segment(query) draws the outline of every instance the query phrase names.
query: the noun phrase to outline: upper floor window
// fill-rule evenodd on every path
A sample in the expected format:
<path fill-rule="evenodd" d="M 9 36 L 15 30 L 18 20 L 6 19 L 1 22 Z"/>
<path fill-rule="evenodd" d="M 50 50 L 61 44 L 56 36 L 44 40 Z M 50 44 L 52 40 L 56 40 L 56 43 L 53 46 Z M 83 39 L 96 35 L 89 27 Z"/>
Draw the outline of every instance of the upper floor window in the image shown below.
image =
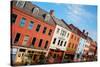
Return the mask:
<path fill-rule="evenodd" d="M 32 41 L 32 45 L 33 47 L 36 41 L 36 37 L 34 37 Z"/>
<path fill-rule="evenodd" d="M 47 27 L 44 27 L 43 33 L 47 33 L 46 32 Z"/>
<path fill-rule="evenodd" d="M 57 33 L 59 33 L 60 29 L 58 27 L 57 29 Z"/>
<path fill-rule="evenodd" d="M 73 35 L 72 34 L 71 39 L 73 39 Z"/>
<path fill-rule="evenodd" d="M 64 46 L 66 46 L 66 42 L 65 40 Z"/>
<path fill-rule="evenodd" d="M 37 46 L 41 47 L 43 40 L 44 39 L 40 39 L 39 45 Z"/>
<path fill-rule="evenodd" d="M 25 24 L 26 19 L 24 18 L 22 18 L 20 22 L 20 25 L 22 28 Z"/>
<path fill-rule="evenodd" d="M 27 44 L 29 40 L 29 35 L 25 35 L 22 45 L 25 46 L 27 46 Z"/>
<path fill-rule="evenodd" d="M 17 16 L 16 14 L 11 14 L 11 23 L 15 23 Z"/>
<path fill-rule="evenodd" d="M 62 30 L 61 31 L 60 35 L 65 36 L 66 36 L 66 31 Z"/>
<path fill-rule="evenodd" d="M 72 44 L 72 48 L 74 48 L 74 44 Z"/>
<path fill-rule="evenodd" d="M 50 15 L 49 14 L 45 14 L 44 16 L 44 20 L 47 21 L 51 20 L 50 19 Z"/>
<path fill-rule="evenodd" d="M 16 6 L 21 7 L 19 8 L 23 8 L 25 4 L 25 1 L 17 1 Z"/>
<path fill-rule="evenodd" d="M 38 15 L 39 11 L 39 8 L 35 7 L 32 9 L 32 13 L 36 15 Z"/>
<path fill-rule="evenodd" d="M 70 42 L 68 45 L 69 49 L 71 45 L 71 44 Z"/>
<path fill-rule="evenodd" d="M 33 20 L 32 22 L 31 20 L 28 27 L 28 29 L 32 29 L 34 24 Z"/>
<path fill-rule="evenodd" d="M 75 39 L 76 41 L 76 36 L 74 37 Z"/>
<path fill-rule="evenodd" d="M 50 29 L 48 35 L 51 35 L 52 31 L 52 29 Z"/>
<path fill-rule="evenodd" d="M 54 38 L 53 43 L 54 45 L 56 41 L 56 38 Z"/>
<path fill-rule="evenodd" d="M 36 29 L 37 33 L 40 29 L 41 25 L 39 24 L 38 24 Z"/>
<path fill-rule="evenodd" d="M 20 37 L 21 34 L 19 33 L 17 33 L 15 38 L 14 43 L 17 43 L 19 41 Z"/>
<path fill-rule="evenodd" d="M 77 41 L 79 41 L 79 38 L 77 38 Z"/>
<path fill-rule="evenodd" d="M 48 41 L 46 41 L 44 48 L 47 48 L 48 44 Z"/>
<path fill-rule="evenodd" d="M 67 39 L 69 36 L 69 32 L 67 35 Z"/>
<path fill-rule="evenodd" d="M 64 41 L 61 41 L 60 46 L 62 46 L 63 42 Z"/>
<path fill-rule="evenodd" d="M 58 46 L 60 43 L 60 39 L 58 42 Z"/>

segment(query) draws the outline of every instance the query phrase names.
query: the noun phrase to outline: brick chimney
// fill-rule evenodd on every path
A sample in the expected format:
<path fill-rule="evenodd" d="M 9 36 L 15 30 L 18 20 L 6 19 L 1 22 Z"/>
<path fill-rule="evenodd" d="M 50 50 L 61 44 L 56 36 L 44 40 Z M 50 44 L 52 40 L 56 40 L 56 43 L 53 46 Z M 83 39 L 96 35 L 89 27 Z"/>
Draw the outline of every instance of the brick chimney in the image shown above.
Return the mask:
<path fill-rule="evenodd" d="M 50 10 L 50 15 L 53 16 L 54 16 L 54 10 Z"/>
<path fill-rule="evenodd" d="M 82 33 L 84 34 L 85 32 L 84 28 Z"/>

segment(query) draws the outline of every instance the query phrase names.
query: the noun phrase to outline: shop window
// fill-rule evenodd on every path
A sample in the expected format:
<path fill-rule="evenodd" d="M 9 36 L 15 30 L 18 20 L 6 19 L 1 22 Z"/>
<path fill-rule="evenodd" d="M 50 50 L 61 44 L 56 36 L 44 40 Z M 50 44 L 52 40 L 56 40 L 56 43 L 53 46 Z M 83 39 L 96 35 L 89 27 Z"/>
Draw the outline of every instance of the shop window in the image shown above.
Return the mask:
<path fill-rule="evenodd" d="M 23 49 L 20 49 L 19 52 L 25 52 L 27 50 Z"/>
<path fill-rule="evenodd" d="M 21 57 L 21 54 L 19 52 L 18 57 Z"/>
<path fill-rule="evenodd" d="M 57 54 L 54 54 L 53 58 L 56 58 L 57 56 Z"/>

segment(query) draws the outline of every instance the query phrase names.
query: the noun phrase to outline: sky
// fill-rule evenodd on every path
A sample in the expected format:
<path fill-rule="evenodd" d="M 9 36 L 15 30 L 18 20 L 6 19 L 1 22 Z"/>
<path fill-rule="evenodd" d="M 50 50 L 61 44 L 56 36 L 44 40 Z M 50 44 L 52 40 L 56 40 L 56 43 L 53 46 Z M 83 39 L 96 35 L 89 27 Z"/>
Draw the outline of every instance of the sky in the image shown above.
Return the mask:
<path fill-rule="evenodd" d="M 34 4 L 38 6 L 48 12 L 51 10 L 54 10 L 54 14 L 57 18 L 62 19 L 64 19 L 68 24 L 72 24 L 77 27 L 82 31 L 84 28 L 86 32 L 89 32 L 89 35 L 93 40 L 97 41 L 97 6 L 93 5 L 87 5 L 73 4 L 58 3 L 54 3 L 40 2 L 31 2 Z"/>

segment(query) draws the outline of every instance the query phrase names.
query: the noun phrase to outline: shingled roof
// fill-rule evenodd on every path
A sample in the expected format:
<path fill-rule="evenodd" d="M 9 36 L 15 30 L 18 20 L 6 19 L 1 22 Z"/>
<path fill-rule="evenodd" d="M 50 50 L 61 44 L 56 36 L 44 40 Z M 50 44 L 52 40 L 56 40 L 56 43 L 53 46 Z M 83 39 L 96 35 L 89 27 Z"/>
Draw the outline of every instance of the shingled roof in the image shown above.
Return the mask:
<path fill-rule="evenodd" d="M 31 2 L 27 1 L 25 1 L 25 4 L 23 8 L 19 8 L 22 10 L 30 14 L 36 18 L 40 19 L 40 20 L 44 21 L 44 22 L 49 24 L 55 26 L 55 23 L 51 17 L 51 15 L 50 17 L 49 21 L 45 21 L 44 15 L 45 16 L 47 14 L 49 14 L 50 15 L 49 12 L 46 11 L 37 6 Z M 33 13 L 32 10 L 32 9 L 36 7 L 39 8 L 39 12 L 38 15 L 33 14 L 35 15 L 31 14 Z M 16 6 L 18 8 L 16 5 L 17 1 L 13 1 L 13 6 Z"/>

